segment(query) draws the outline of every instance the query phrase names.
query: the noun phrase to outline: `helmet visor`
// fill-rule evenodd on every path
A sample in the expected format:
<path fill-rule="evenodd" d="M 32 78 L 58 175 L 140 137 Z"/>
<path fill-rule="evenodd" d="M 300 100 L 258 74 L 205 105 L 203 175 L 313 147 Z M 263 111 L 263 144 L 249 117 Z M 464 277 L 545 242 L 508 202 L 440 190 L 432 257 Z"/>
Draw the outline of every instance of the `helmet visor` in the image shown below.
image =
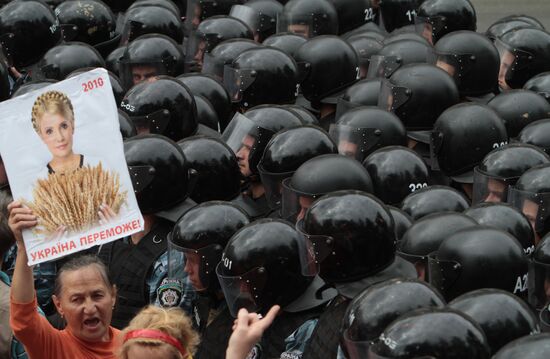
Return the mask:
<path fill-rule="evenodd" d="M 203 62 L 201 72 L 204 74 L 209 74 L 214 76 L 223 83 L 224 68 L 226 64 L 223 60 L 215 56 L 210 53 L 205 53 L 203 58 Z"/>
<path fill-rule="evenodd" d="M 277 33 L 288 32 L 303 36 L 306 38 L 311 38 L 317 36 L 328 20 L 328 19 L 319 14 L 297 15 L 284 13 L 278 14 L 277 21 Z"/>
<path fill-rule="evenodd" d="M 138 194 L 147 188 L 153 181 L 155 177 L 155 167 L 147 165 L 142 166 L 128 166 L 128 169 L 135 193 Z"/>
<path fill-rule="evenodd" d="M 274 210 L 280 208 L 282 200 L 282 193 L 283 189 L 282 182 L 283 180 L 292 176 L 293 172 L 279 173 L 271 173 L 264 170 L 258 165 L 258 169 L 263 187 L 264 186 L 266 198 L 268 203 L 269 207 Z"/>
<path fill-rule="evenodd" d="M 508 191 L 509 186 L 513 184 L 518 177 L 508 178 L 501 178 L 488 175 L 480 171 L 478 167 L 474 167 L 474 177 L 472 199 L 473 205 L 482 202 L 493 202 L 498 203 L 507 201 Z"/>
<path fill-rule="evenodd" d="M 472 70 L 474 64 L 475 58 L 472 54 L 457 54 L 437 53 L 434 59 L 435 65 L 445 71 L 454 78 L 456 83 L 460 84 L 461 80 Z"/>
<path fill-rule="evenodd" d="M 460 276 L 461 270 L 461 265 L 455 261 L 443 261 L 438 259 L 435 254 L 433 254 L 428 256 L 428 264 L 426 276 L 426 281 L 428 282 L 444 294 L 450 289 L 451 289 Z"/>
<path fill-rule="evenodd" d="M 193 31 L 190 35 L 187 42 L 186 55 L 186 66 L 188 72 L 200 72 L 203 65 L 204 55 L 209 52 L 221 41 L 217 33 L 207 34 L 197 31 Z"/>
<path fill-rule="evenodd" d="M 171 278 L 176 278 L 184 272 L 189 275 L 190 281 L 196 291 L 203 291 L 209 288 L 213 284 L 217 284 L 211 282 L 212 278 L 216 279 L 214 275 L 215 267 L 220 260 L 223 248 L 218 244 L 212 244 L 199 249 L 194 249 L 182 247 L 175 244 L 170 240 L 168 244 L 168 276 Z"/>
<path fill-rule="evenodd" d="M 362 104 L 350 102 L 342 98 L 339 98 L 337 103 L 336 114 L 336 121 L 338 121 L 342 115 L 343 115 L 352 109 L 363 106 Z"/>
<path fill-rule="evenodd" d="M 366 358 L 369 354 L 369 349 L 372 342 L 368 341 L 355 341 L 349 338 L 349 331 L 347 328 L 343 333 L 341 342 L 343 351 L 347 354 L 346 357 L 348 359 L 362 359 Z"/>
<path fill-rule="evenodd" d="M 148 82 L 155 81 L 158 76 L 165 75 L 169 75 L 168 64 L 158 60 L 145 61 L 141 60 L 138 62 L 123 58 L 119 63 L 119 73 L 121 82 L 125 89 L 129 89 L 133 86 L 143 82 Z"/>
<path fill-rule="evenodd" d="M 251 120 L 245 116 L 237 112 L 224 131 L 222 135 L 222 139 L 236 154 L 243 145 L 243 141 L 247 135 L 249 135 L 256 126 L 255 122 Z"/>
<path fill-rule="evenodd" d="M 167 128 L 170 122 L 170 112 L 166 109 L 161 109 L 159 110 L 144 116 L 130 116 L 131 120 L 135 126 L 138 134 L 159 134 L 164 135 Z"/>
<path fill-rule="evenodd" d="M 305 276 L 316 276 L 319 272 L 320 266 L 323 261 L 332 254 L 334 253 L 334 240 L 331 236 L 315 235 L 306 234 L 303 228 L 303 220 L 299 220 L 296 225 L 296 230 L 300 233 L 303 240 L 299 242 L 300 259 L 302 268 L 302 274 Z"/>
<path fill-rule="evenodd" d="M 361 162 L 371 153 L 373 148 L 375 148 L 379 141 L 381 132 L 379 129 L 373 128 L 365 128 L 353 127 L 345 125 L 334 124 L 330 126 L 329 134 L 336 143 L 340 154 L 354 158 L 360 162 Z"/>
<path fill-rule="evenodd" d="M 223 78 L 224 84 L 231 98 L 232 102 L 236 103 L 240 102 L 243 98 L 243 93 L 252 85 L 255 80 L 256 71 L 249 69 L 237 69 L 226 65 L 224 68 L 224 73 Z"/>
<path fill-rule="evenodd" d="M 549 301 L 540 312 L 539 316 L 542 332 L 550 332 L 550 303 Z"/>
<path fill-rule="evenodd" d="M 235 276 L 227 276 L 222 273 L 226 267 L 223 260 L 216 266 L 216 273 L 231 315 L 236 318 L 239 310 L 244 308 L 251 312 L 256 312 L 262 309 L 259 304 L 260 295 L 267 282 L 267 273 L 264 267 L 257 267 L 241 275 Z"/>
<path fill-rule="evenodd" d="M 197 29 L 197 28 L 203 20 L 209 17 L 220 14 L 220 10 L 217 10 L 218 0 L 187 0 L 187 8 L 185 20 L 184 25 L 189 31 Z"/>
<path fill-rule="evenodd" d="M 255 36 L 260 28 L 260 14 L 256 11 L 250 7 L 242 5 L 233 5 L 230 11 L 229 16 L 236 18 L 244 22 L 252 31 Z"/>
<path fill-rule="evenodd" d="M 367 73 L 367 79 L 384 78 L 388 78 L 400 67 L 402 62 L 395 56 L 372 55 L 370 59 L 369 67 Z"/>
<path fill-rule="evenodd" d="M 550 219 L 549 207 L 550 203 L 550 192 L 542 193 L 535 193 L 519 190 L 513 187 L 511 187 L 508 192 L 508 202 L 514 207 L 520 210 L 527 218 L 530 222 L 535 232 L 542 236 L 547 232 L 550 227 L 548 222 Z"/>
<path fill-rule="evenodd" d="M 428 40 L 432 45 L 436 42 L 439 37 L 440 32 L 445 28 L 445 18 L 442 16 L 435 16 L 429 17 L 415 16 L 415 22 L 416 32 Z"/>
<path fill-rule="evenodd" d="M 411 94 L 409 89 L 402 87 L 393 85 L 389 80 L 383 80 L 381 87 L 378 102 L 378 107 L 393 113 L 406 103 L 409 99 Z"/>
<path fill-rule="evenodd" d="M 543 310 L 546 305 L 550 302 L 550 264 L 541 263 L 531 259 L 529 263 L 528 285 L 529 301 L 532 307 L 538 310 Z"/>
<path fill-rule="evenodd" d="M 315 195 L 295 192 L 290 185 L 292 177 L 282 180 L 282 193 L 281 214 L 282 218 L 287 220 L 292 223 L 295 223 L 299 220 L 304 218 L 306 212 L 315 200 L 317 196 Z"/>
<path fill-rule="evenodd" d="M 499 84 L 503 89 L 508 89 L 514 87 L 521 87 L 520 85 L 516 84 L 518 76 L 528 68 L 534 56 L 527 52 L 517 49 L 512 48 L 497 38 L 495 45 L 499 53 L 500 57 Z"/>

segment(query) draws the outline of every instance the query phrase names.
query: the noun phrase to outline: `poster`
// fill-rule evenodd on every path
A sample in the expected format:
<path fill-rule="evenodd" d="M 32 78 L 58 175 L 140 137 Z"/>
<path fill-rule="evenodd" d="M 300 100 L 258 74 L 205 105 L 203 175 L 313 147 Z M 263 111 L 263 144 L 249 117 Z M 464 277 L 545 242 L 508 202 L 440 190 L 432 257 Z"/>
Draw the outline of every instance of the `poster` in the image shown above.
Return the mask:
<path fill-rule="evenodd" d="M 38 225 L 22 232 L 30 265 L 48 261 L 133 234 L 143 229 L 143 219 L 138 207 L 125 159 L 116 106 L 107 71 L 103 69 L 96 69 L 7 101 L 0 103 L 0 152 L 4 162 L 14 199 L 22 201 L 38 218 Z"/>

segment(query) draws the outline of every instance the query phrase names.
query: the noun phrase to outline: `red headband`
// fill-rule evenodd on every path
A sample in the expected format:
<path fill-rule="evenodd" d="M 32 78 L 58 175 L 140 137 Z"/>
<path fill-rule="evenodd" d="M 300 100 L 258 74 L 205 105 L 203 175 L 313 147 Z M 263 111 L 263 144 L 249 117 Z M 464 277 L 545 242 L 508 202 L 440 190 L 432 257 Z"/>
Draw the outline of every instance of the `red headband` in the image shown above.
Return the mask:
<path fill-rule="evenodd" d="M 133 339 L 156 339 L 173 346 L 182 354 L 184 359 L 192 356 L 191 356 L 181 344 L 178 340 L 162 331 L 154 329 L 140 329 L 127 332 L 124 337 L 124 342 Z"/>

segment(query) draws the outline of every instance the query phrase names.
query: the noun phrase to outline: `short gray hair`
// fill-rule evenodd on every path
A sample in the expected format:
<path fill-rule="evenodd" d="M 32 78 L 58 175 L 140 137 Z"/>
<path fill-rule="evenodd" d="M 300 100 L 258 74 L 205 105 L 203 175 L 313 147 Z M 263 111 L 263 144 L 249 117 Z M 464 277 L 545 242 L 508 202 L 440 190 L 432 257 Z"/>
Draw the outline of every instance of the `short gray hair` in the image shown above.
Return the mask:
<path fill-rule="evenodd" d="M 91 255 L 78 255 L 65 263 L 59 270 L 56 277 L 54 287 L 54 295 L 59 296 L 62 290 L 62 284 L 61 277 L 64 272 L 74 271 L 90 266 L 96 266 L 104 282 L 108 288 L 112 288 L 112 284 L 107 267 L 99 257 L 95 255 Z"/>

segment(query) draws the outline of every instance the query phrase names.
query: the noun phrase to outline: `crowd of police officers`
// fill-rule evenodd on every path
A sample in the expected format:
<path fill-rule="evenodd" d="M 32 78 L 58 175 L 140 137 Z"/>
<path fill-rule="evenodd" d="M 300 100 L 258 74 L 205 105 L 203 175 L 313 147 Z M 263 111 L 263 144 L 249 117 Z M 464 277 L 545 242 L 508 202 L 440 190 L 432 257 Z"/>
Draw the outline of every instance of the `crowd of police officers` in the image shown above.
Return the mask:
<path fill-rule="evenodd" d="M 0 96 L 3 101 L 97 67 L 107 67 L 117 103 L 126 159 L 146 229 L 138 243 L 124 239 L 91 250 L 106 262 L 119 293 L 112 324 L 121 329 L 147 303 L 186 309 L 202 338 L 195 358 L 223 358 L 238 308 L 264 313 L 277 303 L 283 309 L 248 357 L 252 358 L 469 358 L 548 358 L 550 348 L 550 315 L 550 69 L 550 35 L 535 17 L 512 15 L 493 23 L 485 33 L 476 32 L 476 12 L 469 0 L 186 0 L 104 0 L 8 1 L 0 10 Z M 39 303 L 52 323 L 63 326 L 49 302 L 51 283 L 64 259 L 35 267 Z M 3 270 L 10 274 L 14 251 L 6 251 Z M 0 163 L 3 196 L 10 191 Z"/>

